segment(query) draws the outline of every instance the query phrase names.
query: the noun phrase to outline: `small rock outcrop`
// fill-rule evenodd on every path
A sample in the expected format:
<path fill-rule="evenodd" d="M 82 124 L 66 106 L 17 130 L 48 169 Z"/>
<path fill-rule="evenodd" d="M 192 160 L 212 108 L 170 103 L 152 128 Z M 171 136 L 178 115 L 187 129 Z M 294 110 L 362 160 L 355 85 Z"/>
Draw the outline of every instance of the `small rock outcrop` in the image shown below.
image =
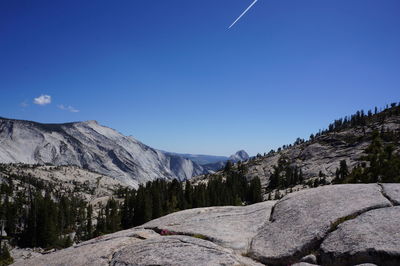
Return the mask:
<path fill-rule="evenodd" d="M 315 255 L 312 254 L 305 256 L 299 261 L 305 263 L 316 264 L 317 262 L 317 257 Z"/>
<path fill-rule="evenodd" d="M 349 184 L 347 185 L 335 185 L 300 191 L 286 196 L 278 202 L 269 201 L 247 206 L 236 207 L 230 206 L 192 209 L 171 214 L 149 222 L 139 227 L 96 238 L 60 251 L 23 261 L 17 261 L 15 265 L 41 266 L 70 265 L 111 265 L 115 266 L 138 265 L 274 265 L 372 265 L 397 265 L 400 260 L 400 206 L 394 206 L 399 196 L 398 184 Z"/>

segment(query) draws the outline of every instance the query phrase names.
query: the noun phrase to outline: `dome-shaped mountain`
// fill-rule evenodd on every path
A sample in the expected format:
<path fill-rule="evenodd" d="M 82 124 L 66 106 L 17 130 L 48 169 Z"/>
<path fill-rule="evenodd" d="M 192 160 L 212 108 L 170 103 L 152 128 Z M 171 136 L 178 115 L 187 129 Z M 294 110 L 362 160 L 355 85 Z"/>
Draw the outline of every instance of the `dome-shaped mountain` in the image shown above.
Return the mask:
<path fill-rule="evenodd" d="M 249 159 L 249 156 L 246 151 L 242 150 L 239 151 L 235 153 L 236 154 L 230 156 L 228 160 L 233 161 L 231 162 L 245 161 Z"/>

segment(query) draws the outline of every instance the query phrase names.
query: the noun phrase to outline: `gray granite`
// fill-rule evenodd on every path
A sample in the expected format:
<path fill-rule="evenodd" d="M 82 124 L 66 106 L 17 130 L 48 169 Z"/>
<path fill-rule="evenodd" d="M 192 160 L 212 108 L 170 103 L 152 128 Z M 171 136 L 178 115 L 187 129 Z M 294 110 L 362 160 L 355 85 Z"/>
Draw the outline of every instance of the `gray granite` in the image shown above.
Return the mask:
<path fill-rule="evenodd" d="M 391 203 L 382 195 L 380 186 L 376 184 L 350 184 L 342 185 L 326 186 L 308 190 L 305 190 L 290 194 L 276 204 L 270 222 L 265 224 L 253 240 L 251 245 L 250 256 L 259 261 L 269 264 L 288 264 L 297 262 L 302 257 L 308 254 L 313 250 L 317 248 L 319 244 L 324 238 L 343 218 L 361 213 L 373 209 L 391 206 Z"/>
<path fill-rule="evenodd" d="M 387 184 L 381 184 L 383 191 L 384 194 L 396 205 L 400 205 L 400 184 L 389 184 L 385 183 Z"/>
<path fill-rule="evenodd" d="M 223 248 L 209 241 L 187 236 L 177 235 L 173 236 L 166 236 L 161 238 L 151 239 L 135 243 L 115 253 L 110 264 L 112 266 L 120 266 L 133 265 L 137 266 L 146 265 L 179 266 L 195 265 L 197 266 L 220 265 L 263 265 L 250 259 L 234 253 L 231 250 Z"/>
<path fill-rule="evenodd" d="M 251 239 L 256 235 L 258 231 L 265 223 L 269 219 L 272 208 L 276 202 L 274 201 L 267 201 L 247 206 L 239 207 L 235 206 L 202 208 L 187 210 L 171 214 L 149 222 L 143 225 L 144 228 L 156 228 L 160 230 L 164 229 L 178 233 L 193 235 L 198 234 L 206 237 L 219 245 L 237 250 L 247 251 Z"/>
<path fill-rule="evenodd" d="M 337 227 L 339 228 L 330 234 L 323 242 L 321 246 L 321 258 L 323 265 L 352 265 L 362 263 L 373 263 L 379 265 L 400 265 L 400 206 L 385 208 L 370 211 L 362 214 L 354 219 L 345 222 Z"/>

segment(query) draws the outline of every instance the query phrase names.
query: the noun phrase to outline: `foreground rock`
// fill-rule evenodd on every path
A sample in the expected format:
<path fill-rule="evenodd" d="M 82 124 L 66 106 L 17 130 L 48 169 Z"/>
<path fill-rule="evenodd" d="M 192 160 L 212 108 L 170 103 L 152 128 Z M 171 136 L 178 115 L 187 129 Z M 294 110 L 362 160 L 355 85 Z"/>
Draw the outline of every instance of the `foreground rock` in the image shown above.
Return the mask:
<path fill-rule="evenodd" d="M 327 186 L 309 190 L 305 190 L 288 195 L 276 204 L 271 218 L 271 222 L 265 224 L 253 240 L 251 246 L 250 255 L 254 258 L 268 264 L 288 264 L 297 262 L 300 258 L 308 254 L 312 251 L 317 248 L 319 244 L 330 231 L 334 230 L 336 225 L 343 219 L 356 215 L 369 210 L 391 206 L 391 202 L 382 195 L 380 186 L 376 184 L 354 184 L 352 185 L 345 185 Z"/>
<path fill-rule="evenodd" d="M 399 265 L 400 261 L 400 207 L 393 207 L 374 210 L 365 213 L 338 226 L 338 229 L 330 234 L 324 241 L 321 246 L 321 260 L 323 265 L 352 265 L 360 263 L 375 263 L 379 265 Z"/>
<path fill-rule="evenodd" d="M 195 235 L 199 234 L 222 246 L 231 248 L 237 250 L 247 251 L 247 249 L 251 240 L 262 226 L 270 217 L 271 210 L 276 201 L 268 201 L 243 207 L 236 207 L 232 206 L 226 207 L 214 207 L 193 209 L 171 214 L 149 222 L 143 225 L 144 228 L 155 228 L 159 230 L 166 230 L 181 234 Z"/>
<path fill-rule="evenodd" d="M 24 261 L 17 261 L 15 265 L 41 266 L 70 265 L 111 265 L 115 266 L 138 265 L 258 265 L 262 263 L 270 265 L 286 265 L 299 263 L 295 265 L 353 265 L 365 263 L 373 263 L 377 265 L 399 265 L 400 257 L 400 206 L 393 206 L 400 193 L 397 184 L 354 184 L 329 186 L 306 190 L 290 194 L 277 202 L 265 202 L 243 207 L 219 207 L 201 208 L 177 212 L 155 220 L 136 228 L 115 233 L 88 241 L 67 249 Z"/>
<path fill-rule="evenodd" d="M 193 237 L 179 235 L 169 236 L 162 236 L 151 230 L 139 229 L 130 229 L 94 239 L 69 248 L 28 260 L 16 262 L 12 265 L 23 266 L 68 266 L 87 265 L 92 266 L 111 265 L 115 266 L 136 265 L 247 265 L 252 266 L 263 265 L 249 259 L 233 252 L 233 251 L 217 245 L 211 242 Z"/>
<path fill-rule="evenodd" d="M 20 248 L 16 247 L 10 251 L 10 254 L 14 261 L 15 262 L 22 261 L 26 260 L 43 256 L 42 252 L 44 251 L 41 249 L 22 248 Z"/>
<path fill-rule="evenodd" d="M 232 251 L 221 247 L 211 242 L 196 238 L 181 235 L 179 236 L 168 236 L 135 243 L 119 251 L 114 255 L 110 265 L 114 266 L 137 265 L 172 265 L 176 266 L 197 265 L 256 265 L 263 265 L 252 261 L 248 258 L 239 255 L 235 255 Z"/>
<path fill-rule="evenodd" d="M 13 265 L 24 266 L 58 266 L 62 265 L 69 266 L 83 265 L 92 266 L 108 266 L 114 253 L 123 248 L 132 244 L 142 241 L 142 239 L 146 239 L 161 236 L 150 230 L 142 230 L 130 229 L 90 240 L 69 248 L 28 260 L 15 262 Z"/>

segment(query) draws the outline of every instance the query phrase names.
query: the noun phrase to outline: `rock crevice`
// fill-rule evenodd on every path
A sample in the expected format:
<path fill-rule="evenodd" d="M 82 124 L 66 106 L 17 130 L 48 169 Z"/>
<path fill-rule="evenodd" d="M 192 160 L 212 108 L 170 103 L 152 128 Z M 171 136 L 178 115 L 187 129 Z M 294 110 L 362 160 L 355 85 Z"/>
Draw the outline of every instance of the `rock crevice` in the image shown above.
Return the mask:
<path fill-rule="evenodd" d="M 344 222 L 338 226 L 337 230 L 328 235 L 326 239 L 322 242 L 320 250 L 320 262 L 324 265 L 334 266 L 341 265 L 353 265 L 363 263 L 373 263 L 379 265 L 398 265 L 400 258 L 400 226 L 398 222 L 400 219 L 400 206 L 395 207 L 381 208 L 366 212 L 350 220 Z"/>
<path fill-rule="evenodd" d="M 380 185 L 382 194 L 391 202 L 393 206 L 397 206 L 400 205 L 400 184 L 378 184 Z"/>
<path fill-rule="evenodd" d="M 144 228 L 154 228 L 167 230 L 179 234 L 192 236 L 195 235 L 201 235 L 220 246 L 232 249 L 238 252 L 246 252 L 248 251 L 251 240 L 270 218 L 271 208 L 275 205 L 276 201 L 268 201 L 246 206 L 239 206 L 217 207 L 194 209 L 182 211 L 178 213 L 171 214 L 152 221 L 143 225 Z"/>

